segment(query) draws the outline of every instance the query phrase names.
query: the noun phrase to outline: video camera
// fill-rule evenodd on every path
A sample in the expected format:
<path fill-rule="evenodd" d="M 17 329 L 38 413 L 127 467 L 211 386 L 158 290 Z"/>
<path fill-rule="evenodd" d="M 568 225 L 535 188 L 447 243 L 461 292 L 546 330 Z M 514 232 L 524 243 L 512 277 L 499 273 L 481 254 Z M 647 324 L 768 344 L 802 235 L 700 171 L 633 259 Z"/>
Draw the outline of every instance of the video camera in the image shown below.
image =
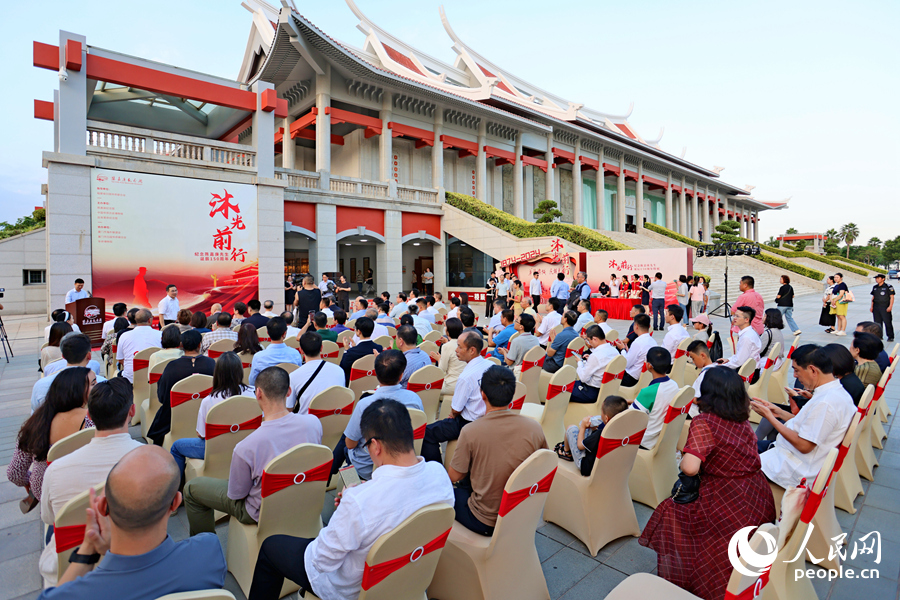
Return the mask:
<path fill-rule="evenodd" d="M 5 288 L 0 288 L 0 298 L 3 298 L 4 296 Z"/>

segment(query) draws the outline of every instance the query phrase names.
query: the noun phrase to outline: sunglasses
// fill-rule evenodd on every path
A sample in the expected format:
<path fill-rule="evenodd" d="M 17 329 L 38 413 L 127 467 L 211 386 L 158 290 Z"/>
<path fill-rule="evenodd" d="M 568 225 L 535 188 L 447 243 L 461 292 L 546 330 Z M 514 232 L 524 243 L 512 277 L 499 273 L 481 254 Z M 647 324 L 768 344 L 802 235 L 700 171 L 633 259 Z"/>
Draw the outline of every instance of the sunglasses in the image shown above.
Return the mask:
<path fill-rule="evenodd" d="M 380 439 L 381 438 L 375 437 L 370 437 L 361 447 L 364 449 L 368 449 L 369 446 L 372 441 Z"/>

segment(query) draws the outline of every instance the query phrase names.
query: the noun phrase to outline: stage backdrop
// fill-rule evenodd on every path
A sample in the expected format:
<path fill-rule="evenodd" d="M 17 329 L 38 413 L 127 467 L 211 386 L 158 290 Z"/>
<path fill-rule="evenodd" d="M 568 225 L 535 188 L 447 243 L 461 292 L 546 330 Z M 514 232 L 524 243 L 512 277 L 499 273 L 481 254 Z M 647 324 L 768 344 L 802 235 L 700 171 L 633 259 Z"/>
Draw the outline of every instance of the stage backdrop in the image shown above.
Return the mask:
<path fill-rule="evenodd" d="M 585 252 L 579 254 L 579 264 L 588 274 L 588 283 L 595 293 L 602 280 L 608 282 L 613 272 L 619 277 L 626 274 L 631 282 L 633 274 L 648 275 L 652 278 L 658 272 L 662 273 L 664 281 L 670 282 L 682 275 L 692 275 L 694 250 L 690 248 L 673 248 L 667 249 Z"/>
<path fill-rule="evenodd" d="M 150 307 L 156 316 L 159 301 L 164 297 L 167 284 L 176 284 L 181 308 L 206 311 L 217 301 L 229 312 L 237 301 L 247 301 L 258 296 L 257 198 L 256 186 L 92 168 L 91 204 L 92 208 L 92 255 L 93 295 L 106 298 L 107 314 L 111 314 L 113 303 L 124 302 L 130 307 Z"/>

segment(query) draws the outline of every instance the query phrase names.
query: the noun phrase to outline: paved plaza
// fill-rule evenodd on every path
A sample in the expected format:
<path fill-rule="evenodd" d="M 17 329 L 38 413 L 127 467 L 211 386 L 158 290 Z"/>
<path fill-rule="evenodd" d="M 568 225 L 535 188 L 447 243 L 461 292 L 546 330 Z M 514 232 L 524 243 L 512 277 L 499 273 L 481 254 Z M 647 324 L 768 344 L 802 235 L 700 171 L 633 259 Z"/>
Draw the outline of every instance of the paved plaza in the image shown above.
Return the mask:
<path fill-rule="evenodd" d="M 30 411 L 29 402 L 31 387 L 38 377 L 37 358 L 46 322 L 40 317 L 9 317 L 4 320 L 16 356 L 7 364 L 0 353 L 0 466 L 0 553 L 0 600 L 37 597 L 42 582 L 37 567 L 41 546 L 41 523 L 38 509 L 22 516 L 17 505 L 24 492 L 5 479 L 5 467 L 13 452 L 18 429 Z M 839 509 L 836 513 L 852 549 L 854 540 L 871 531 L 879 531 L 881 535 L 881 562 L 877 566 L 870 555 L 848 560 L 848 566 L 879 569 L 880 579 L 818 581 L 814 584 L 821 600 L 900 599 L 900 448 L 900 433 L 891 432 L 900 401 L 900 384 L 894 382 L 884 393 L 893 414 L 884 428 L 889 433 L 883 450 L 874 450 L 880 465 L 875 471 L 875 483 L 862 480 L 865 495 L 856 499 L 857 512 L 853 516 Z M 585 546 L 566 531 L 552 524 L 545 524 L 537 530 L 535 540 L 551 597 L 577 600 L 601 598 L 631 573 L 656 571 L 656 553 L 637 544 L 637 538 L 625 537 L 610 543 L 595 557 L 591 557 Z M 817 324 L 821 304 L 818 296 L 797 297 L 794 317 L 803 329 L 802 342 L 849 344 L 850 336 L 841 338 L 826 334 Z M 868 287 L 858 287 L 853 289 L 859 301 L 850 306 L 848 321 L 851 332 L 856 322 L 869 319 Z M 169 532 L 176 541 L 188 536 L 186 513 L 182 507 L 169 523 Z M 649 507 L 634 503 L 639 523 L 643 528 L 653 512 Z M 225 586 L 238 598 L 245 598 L 229 573 Z M 713 318 L 716 331 L 727 331 L 726 320 Z M 325 518 L 330 517 L 333 495 L 326 496 Z M 221 539 L 225 543 L 227 527 L 224 522 L 216 529 Z M 627 331 L 627 321 L 610 322 L 621 332 Z M 139 436 L 139 428 L 132 428 L 133 435 Z M 655 335 L 661 341 L 661 331 Z"/>

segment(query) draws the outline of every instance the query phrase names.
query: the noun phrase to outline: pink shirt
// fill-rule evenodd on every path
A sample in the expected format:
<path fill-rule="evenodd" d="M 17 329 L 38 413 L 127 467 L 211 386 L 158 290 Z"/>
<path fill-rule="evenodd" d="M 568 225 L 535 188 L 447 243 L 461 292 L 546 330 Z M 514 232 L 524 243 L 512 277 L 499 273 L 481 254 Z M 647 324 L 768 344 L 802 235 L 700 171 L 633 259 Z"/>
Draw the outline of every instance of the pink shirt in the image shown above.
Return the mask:
<path fill-rule="evenodd" d="M 756 313 L 751 325 L 754 331 L 759 335 L 763 334 L 764 326 L 764 312 L 765 310 L 764 301 L 761 295 L 752 288 L 739 296 L 732 304 L 732 314 L 739 306 L 747 306 L 754 309 Z M 732 325 L 731 331 L 739 334 L 739 330 L 736 325 Z"/>

